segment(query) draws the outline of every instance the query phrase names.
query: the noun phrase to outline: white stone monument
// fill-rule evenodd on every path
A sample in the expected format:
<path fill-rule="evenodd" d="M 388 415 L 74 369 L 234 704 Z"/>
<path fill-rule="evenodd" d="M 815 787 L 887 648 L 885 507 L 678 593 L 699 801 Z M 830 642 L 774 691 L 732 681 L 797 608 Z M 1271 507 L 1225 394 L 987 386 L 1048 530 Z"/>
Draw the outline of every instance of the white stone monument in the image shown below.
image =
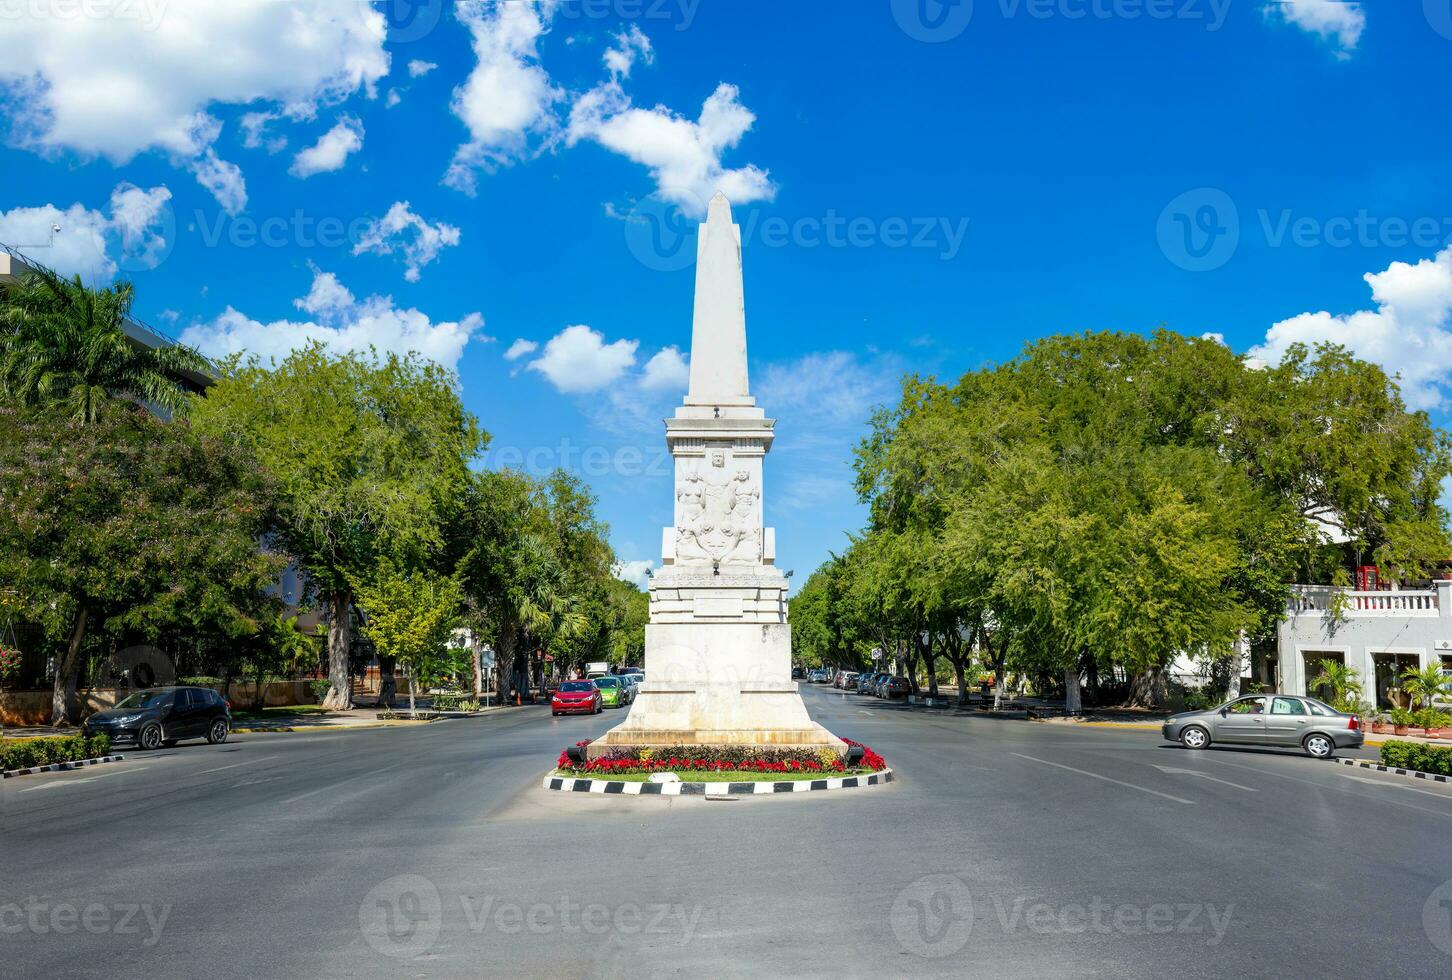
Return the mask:
<path fill-rule="evenodd" d="M 749 394 L 740 237 L 726 198 L 718 192 L 709 202 L 707 219 L 699 231 L 689 390 L 674 416 L 666 420 L 666 442 L 675 462 L 674 523 L 663 532 L 662 567 L 651 580 L 644 664 L 646 675 L 627 720 L 588 747 L 593 758 L 616 746 L 745 745 L 828 748 L 845 753 L 846 744 L 809 718 L 791 673 L 790 628 L 787 621 L 787 579 L 775 565 L 775 529 L 763 527 L 763 460 L 772 445 L 775 421 L 767 418 Z"/>

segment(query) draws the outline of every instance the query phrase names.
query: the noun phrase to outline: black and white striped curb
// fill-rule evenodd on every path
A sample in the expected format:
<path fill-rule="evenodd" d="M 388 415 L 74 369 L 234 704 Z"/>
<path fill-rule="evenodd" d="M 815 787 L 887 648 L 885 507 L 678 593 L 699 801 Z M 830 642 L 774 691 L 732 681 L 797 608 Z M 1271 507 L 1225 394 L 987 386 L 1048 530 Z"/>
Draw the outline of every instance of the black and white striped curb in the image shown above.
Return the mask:
<path fill-rule="evenodd" d="M 764 795 L 855 788 L 890 783 L 895 778 L 889 768 L 876 773 L 854 776 L 807 780 L 793 780 L 758 782 L 652 782 L 618 781 L 551 775 L 544 778 L 543 789 L 558 791 L 601 794 L 678 796 L 687 795 Z"/>
<path fill-rule="evenodd" d="M 124 755 L 111 755 L 90 759 L 57 763 L 40 766 L 7 771 L 3 773 L 3 778 L 7 778 L 56 771 L 64 771 L 104 763 L 123 761 Z"/>
<path fill-rule="evenodd" d="M 1412 777 L 1418 779 L 1429 780 L 1442 783 L 1452 783 L 1452 777 L 1412 770 L 1387 766 L 1365 760 L 1359 760 L 1343 758 L 1337 758 L 1333 761 L 1350 766 Z"/>

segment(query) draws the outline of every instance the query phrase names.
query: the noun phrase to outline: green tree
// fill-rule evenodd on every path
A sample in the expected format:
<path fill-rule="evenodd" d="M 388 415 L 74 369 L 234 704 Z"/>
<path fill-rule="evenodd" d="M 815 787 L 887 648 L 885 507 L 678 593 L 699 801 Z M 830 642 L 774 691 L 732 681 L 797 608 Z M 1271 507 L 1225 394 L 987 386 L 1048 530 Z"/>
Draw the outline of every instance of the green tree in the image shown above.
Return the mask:
<path fill-rule="evenodd" d="M 58 647 L 52 702 L 52 724 L 62 725 L 74 719 L 76 680 L 90 634 L 132 630 L 153 638 L 165 630 L 215 630 L 237 639 L 256 634 L 276 606 L 263 592 L 285 566 L 285 559 L 257 547 L 271 526 L 271 487 L 248 454 L 219 440 L 201 437 L 186 423 L 165 422 L 136 407 L 104 406 L 83 426 L 55 413 L 0 408 L 0 579 L 20 592 L 28 618 L 43 625 Z"/>
<path fill-rule="evenodd" d="M 84 286 L 79 277 L 69 281 L 46 269 L 35 269 L 0 287 L 0 385 L 12 401 L 22 405 L 59 404 L 74 422 L 95 423 L 107 400 L 133 399 L 172 413 L 183 407 L 186 396 L 177 379 L 185 375 L 206 376 L 211 364 L 194 349 L 181 345 L 146 347 L 129 338 L 124 330 L 135 295 L 129 281 L 98 290 Z"/>
<path fill-rule="evenodd" d="M 1437 663 L 1419 669 L 1409 667 L 1402 672 L 1403 688 L 1411 697 L 1421 702 L 1423 709 L 1434 709 L 1436 700 L 1452 693 L 1452 678 L 1445 673 L 1441 664 Z"/>
<path fill-rule="evenodd" d="M 410 712 L 416 711 L 416 690 L 420 677 L 431 675 L 430 663 L 446 657 L 449 638 L 461 622 L 463 595 L 458 576 L 440 576 L 427 570 L 403 571 L 389 559 L 383 558 L 367 577 L 356 580 L 354 588 L 364 613 L 363 633 L 374 643 L 380 657 L 388 657 L 408 667 Z"/>
<path fill-rule="evenodd" d="M 219 382 L 191 402 L 188 410 L 198 429 L 239 444 L 255 455 L 279 487 L 279 535 L 322 598 L 327 620 L 330 690 L 323 704 L 333 709 L 350 708 L 349 641 L 354 582 L 371 574 L 382 556 L 413 567 L 443 546 L 443 530 L 469 480 L 468 465 L 488 440 L 474 417 L 462 408 L 454 374 L 417 356 L 335 354 L 315 343 L 274 365 L 234 360 L 223 366 Z"/>
<path fill-rule="evenodd" d="M 1352 668 L 1340 661 L 1325 659 L 1320 662 L 1320 670 L 1310 683 L 1310 689 L 1326 691 L 1332 704 L 1340 710 L 1348 710 L 1358 702 L 1362 694 L 1363 689 L 1358 673 Z"/>

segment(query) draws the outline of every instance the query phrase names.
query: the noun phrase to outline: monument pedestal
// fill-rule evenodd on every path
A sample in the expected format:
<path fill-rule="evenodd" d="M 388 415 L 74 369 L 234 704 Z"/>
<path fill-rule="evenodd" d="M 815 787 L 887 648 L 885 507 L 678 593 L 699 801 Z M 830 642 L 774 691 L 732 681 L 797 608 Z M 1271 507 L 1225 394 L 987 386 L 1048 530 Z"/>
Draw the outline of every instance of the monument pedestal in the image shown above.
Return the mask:
<path fill-rule="evenodd" d="M 791 646 L 786 603 L 787 579 L 775 566 L 775 535 L 762 521 L 762 461 L 772 445 L 775 425 L 749 395 L 739 233 L 724 196 L 713 196 L 699 238 L 689 391 L 674 417 L 666 420 L 666 442 L 675 462 L 675 520 L 662 534 L 662 569 L 652 577 L 644 659 L 645 676 L 627 720 L 587 747 L 591 759 L 616 749 L 694 745 L 826 749 L 845 755 L 846 744 L 809 718 L 791 673 Z"/>

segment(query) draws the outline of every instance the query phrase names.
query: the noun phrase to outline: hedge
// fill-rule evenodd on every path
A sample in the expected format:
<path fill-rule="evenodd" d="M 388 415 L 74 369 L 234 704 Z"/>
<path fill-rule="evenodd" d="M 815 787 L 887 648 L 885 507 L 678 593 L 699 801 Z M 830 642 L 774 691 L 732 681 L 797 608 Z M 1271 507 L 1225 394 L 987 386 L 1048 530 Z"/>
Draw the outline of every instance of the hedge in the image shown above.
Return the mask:
<path fill-rule="evenodd" d="M 1385 741 L 1380 748 L 1380 760 L 1382 764 L 1391 767 L 1443 775 L 1452 775 L 1452 747 L 1444 747 L 1411 742 Z"/>
<path fill-rule="evenodd" d="M 88 738 L 81 735 L 33 738 L 0 742 L 0 772 L 105 756 L 111 747 L 110 736 L 98 734 Z"/>

